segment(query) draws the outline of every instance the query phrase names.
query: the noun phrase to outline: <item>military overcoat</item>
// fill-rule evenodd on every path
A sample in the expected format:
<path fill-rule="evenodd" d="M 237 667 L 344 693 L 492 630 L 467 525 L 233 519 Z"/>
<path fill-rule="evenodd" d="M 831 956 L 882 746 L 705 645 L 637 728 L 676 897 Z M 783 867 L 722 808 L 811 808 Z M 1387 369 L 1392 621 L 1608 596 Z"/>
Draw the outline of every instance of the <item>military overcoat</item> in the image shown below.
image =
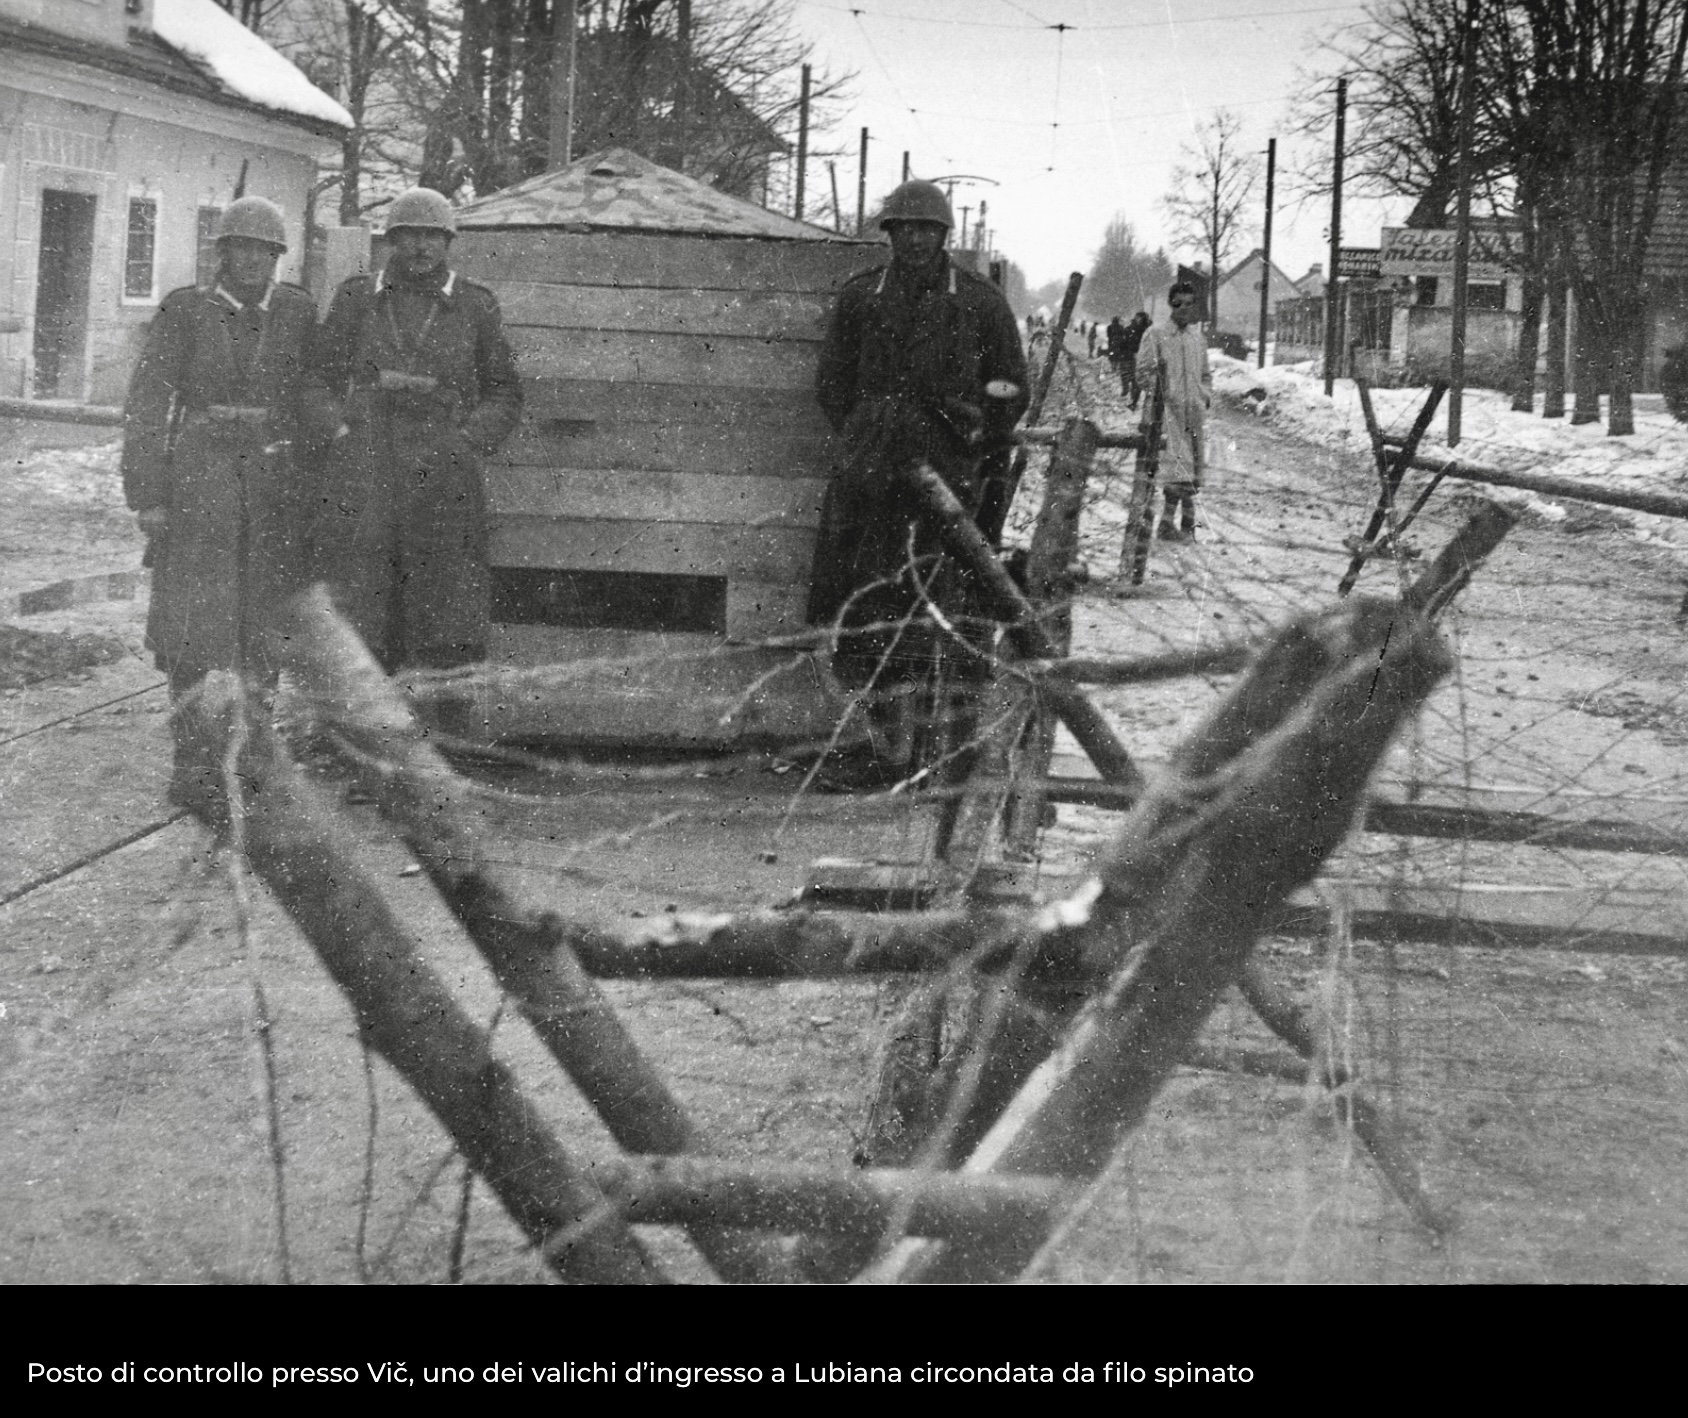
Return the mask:
<path fill-rule="evenodd" d="M 153 576 L 146 638 L 160 668 L 185 683 L 215 668 L 260 667 L 265 620 L 282 598 L 302 584 L 308 567 L 305 537 L 310 496 L 293 454 L 310 430 L 300 426 L 302 381 L 315 319 L 315 304 L 308 291 L 294 285 L 272 284 L 261 301 L 247 307 L 220 285 L 178 289 L 165 297 L 151 327 L 125 403 L 122 469 L 127 504 L 136 511 L 164 509 L 168 524 L 149 549 Z"/>
<path fill-rule="evenodd" d="M 520 421 L 521 386 L 495 294 L 452 271 L 434 286 L 419 289 L 381 276 L 355 277 L 338 288 L 317 340 L 310 376 L 311 396 L 342 416 L 347 430 L 329 453 L 319 536 L 323 573 L 333 586 L 341 608 L 388 669 L 403 663 L 444 665 L 470 662 L 485 653 L 489 593 L 482 460 L 505 440 Z"/>
<path fill-rule="evenodd" d="M 910 524 L 920 521 L 918 504 L 889 477 L 873 441 L 928 460 L 971 508 L 978 509 L 986 480 L 1007 470 L 1001 453 L 981 464 L 979 449 L 1013 428 L 1029 403 L 1026 361 L 1016 320 L 997 287 L 953 264 L 947 257 L 930 271 L 917 276 L 893 266 L 871 269 L 851 278 L 838 294 L 817 368 L 816 396 L 825 415 L 853 446 L 853 456 L 835 473 L 824 509 L 809 603 L 810 621 L 831 619 L 851 591 L 894 570 L 905 561 Z M 1011 398 L 988 398 L 985 385 L 999 380 L 1015 386 Z M 894 423 L 900 435 L 888 440 L 884 431 Z"/>

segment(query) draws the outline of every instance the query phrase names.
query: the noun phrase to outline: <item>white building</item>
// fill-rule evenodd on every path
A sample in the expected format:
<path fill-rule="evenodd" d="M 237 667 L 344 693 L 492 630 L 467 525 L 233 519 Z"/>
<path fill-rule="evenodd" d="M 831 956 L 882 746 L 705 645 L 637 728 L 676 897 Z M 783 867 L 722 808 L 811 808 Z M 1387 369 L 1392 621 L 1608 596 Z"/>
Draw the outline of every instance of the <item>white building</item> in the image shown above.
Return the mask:
<path fill-rule="evenodd" d="M 244 175 L 244 193 L 278 201 L 287 217 L 290 248 L 279 274 L 293 280 L 302 273 L 304 216 L 321 164 L 333 162 L 351 118 L 338 103 L 311 85 L 297 69 L 210 0 L 0 0 L 0 398 L 120 404 L 149 320 L 167 291 L 208 276 L 215 222 Z"/>

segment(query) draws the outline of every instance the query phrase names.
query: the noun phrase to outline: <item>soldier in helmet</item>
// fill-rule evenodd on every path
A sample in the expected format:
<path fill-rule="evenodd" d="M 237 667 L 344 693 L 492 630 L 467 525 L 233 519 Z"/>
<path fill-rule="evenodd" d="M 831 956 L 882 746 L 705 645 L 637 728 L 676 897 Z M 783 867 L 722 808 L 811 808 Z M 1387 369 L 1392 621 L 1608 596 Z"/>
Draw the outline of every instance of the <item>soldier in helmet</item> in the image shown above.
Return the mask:
<path fill-rule="evenodd" d="M 810 622 L 825 623 L 843 614 L 847 625 L 883 624 L 903 619 L 925 593 L 962 618 L 971 610 L 972 589 L 960 571 L 937 556 L 940 544 L 899 475 L 915 462 L 925 461 L 946 480 L 994 543 L 1005 515 L 1008 435 L 1028 404 L 1026 363 L 1016 321 L 998 288 L 952 263 L 944 249 L 954 222 L 948 201 L 937 185 L 916 179 L 892 191 L 878 220 L 890 239 L 891 262 L 852 277 L 838 295 L 820 357 L 815 391 L 822 410 L 845 441 L 846 454 L 827 491 L 808 608 Z M 909 700 L 895 685 L 925 677 L 929 663 L 914 634 L 853 635 L 833 662 L 844 680 L 892 690 L 874 711 L 895 717 Z M 892 760 L 914 750 L 907 732 L 889 727 Z M 920 569 L 910 567 L 911 544 Z"/>
<path fill-rule="evenodd" d="M 500 446 L 519 422 L 523 393 L 493 292 L 460 276 L 446 260 L 457 227 L 451 205 L 439 192 L 414 187 L 393 201 L 386 218 L 389 259 L 379 275 L 354 277 L 339 287 L 318 337 L 310 376 L 311 393 L 341 426 L 328 459 L 320 540 L 323 569 L 344 612 L 388 671 L 405 664 L 444 667 L 473 662 L 485 656 L 489 594 L 481 460 Z"/>
<path fill-rule="evenodd" d="M 820 408 L 851 449 L 848 462 L 834 480 L 811 590 L 810 620 L 830 620 L 853 591 L 904 564 L 909 525 L 919 521 L 918 507 L 899 489 L 894 463 L 926 460 L 976 514 L 991 541 L 997 540 L 1006 508 L 992 506 L 990 495 L 1006 474 L 1006 437 L 1028 404 L 1026 362 L 1015 319 L 998 288 L 951 262 L 944 247 L 954 223 L 947 198 L 935 184 L 914 179 L 892 191 L 878 220 L 890 239 L 891 262 L 853 277 L 839 293 L 819 361 L 816 388 Z M 927 552 L 936 544 L 922 534 L 918 539 Z"/>
<path fill-rule="evenodd" d="M 219 270 L 208 286 L 177 289 L 163 299 L 130 386 L 125 409 L 122 468 L 126 498 L 147 538 L 146 561 L 153 571 L 146 640 L 167 676 L 174 704 L 175 763 L 170 788 L 172 802 L 204 812 L 220 798 L 220 768 L 212 725 L 193 690 L 211 669 L 241 670 L 258 686 L 274 685 L 277 673 L 266 636 L 267 613 L 304 580 L 308 498 L 292 455 L 311 430 L 301 424 L 301 389 L 315 318 L 315 302 L 304 288 L 274 281 L 276 263 L 287 247 L 283 213 L 274 203 L 256 196 L 237 199 L 222 214 L 216 229 Z"/>

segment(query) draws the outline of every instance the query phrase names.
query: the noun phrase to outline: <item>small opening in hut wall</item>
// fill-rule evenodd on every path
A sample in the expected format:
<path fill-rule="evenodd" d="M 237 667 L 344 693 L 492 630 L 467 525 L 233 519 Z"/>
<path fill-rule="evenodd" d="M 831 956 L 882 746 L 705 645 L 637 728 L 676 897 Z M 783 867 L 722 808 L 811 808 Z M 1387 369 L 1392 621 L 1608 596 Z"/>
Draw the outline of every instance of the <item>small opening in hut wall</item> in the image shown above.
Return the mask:
<path fill-rule="evenodd" d="M 716 576 L 496 567 L 492 569 L 492 620 L 497 623 L 553 626 L 572 629 L 607 629 L 658 632 L 726 633 L 728 578 Z"/>

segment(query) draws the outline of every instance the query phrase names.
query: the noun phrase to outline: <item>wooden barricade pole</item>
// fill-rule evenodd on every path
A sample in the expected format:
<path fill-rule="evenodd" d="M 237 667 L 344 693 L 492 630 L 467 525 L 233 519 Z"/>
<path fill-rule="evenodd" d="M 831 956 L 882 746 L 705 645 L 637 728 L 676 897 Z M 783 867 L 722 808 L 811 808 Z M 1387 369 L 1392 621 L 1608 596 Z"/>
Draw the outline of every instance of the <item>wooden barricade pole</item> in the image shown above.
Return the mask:
<path fill-rule="evenodd" d="M 248 859 L 257 875 L 291 915 L 354 1008 L 366 1039 L 406 1078 L 532 1243 L 547 1249 L 547 1262 L 565 1279 L 593 1283 L 638 1283 L 662 1280 L 590 1174 L 563 1150 L 503 1064 L 493 1057 L 487 1033 L 469 1019 L 357 865 L 357 852 L 326 800 L 287 758 L 267 725 L 251 724 L 239 772 L 247 794 L 239 806 Z"/>
<path fill-rule="evenodd" d="M 1452 665 L 1430 622 L 1391 603 L 1366 601 L 1294 623 L 1262 656 L 1174 760 L 1175 773 L 1145 792 L 1093 887 L 1068 905 L 1087 966 L 1111 977 L 970 1156 L 963 1170 L 1096 1177 L 1121 1135 L 1140 1120 L 1168 1073 L 1187 1053 L 1223 988 L 1236 980 L 1271 911 L 1309 880 L 1346 834 L 1366 781 L 1397 730 Z M 981 1281 L 1009 1278 L 1029 1259 L 1024 1249 L 944 1249 L 904 1241 L 869 1278 Z"/>
<path fill-rule="evenodd" d="M 1445 381 L 1435 381 L 1400 451 L 1391 459 L 1372 407 L 1369 386 L 1365 381 L 1358 381 L 1358 388 L 1380 485 L 1379 498 L 1348 568 L 1338 585 L 1337 596 L 1346 596 L 1352 590 L 1366 561 L 1370 556 L 1392 508 L 1400 484 L 1448 386 Z"/>
<path fill-rule="evenodd" d="M 1021 655 L 1047 661 L 1061 658 L 1056 646 L 1039 621 L 1037 612 L 1004 570 L 963 505 L 934 470 L 921 463 L 904 474 L 921 497 L 948 552 L 972 572 L 1006 621 Z M 1052 679 L 1042 687 L 1047 702 L 1096 765 L 1105 780 L 1137 784 L 1143 778 L 1105 717 L 1075 685 Z"/>
<path fill-rule="evenodd" d="M 290 601 L 282 623 L 286 665 L 319 702 L 340 707 L 334 725 L 376 768 L 369 783 L 380 805 L 396 822 L 418 860 L 534 1030 L 623 1147 L 637 1153 L 674 1154 L 698 1150 L 698 1137 L 677 1100 L 631 1039 L 619 1018 L 572 952 L 567 928 L 553 916 L 524 906 L 500 881 L 493 851 L 463 801 L 463 784 L 427 742 L 389 680 L 352 630 L 335 613 L 320 585 Z M 726 1279 L 773 1279 L 781 1268 L 775 1257 L 746 1237 L 704 1227 L 692 1237 Z"/>
<path fill-rule="evenodd" d="M 1118 574 L 1120 580 L 1139 586 L 1144 580 L 1155 518 L 1154 505 L 1163 435 L 1164 415 L 1164 370 L 1157 370 L 1155 386 L 1150 395 L 1148 416 L 1135 462 L 1132 488 Z"/>
<path fill-rule="evenodd" d="M 1046 631 L 1060 657 L 1071 651 L 1071 568 L 1078 558 L 1079 530 L 1083 499 L 1100 432 L 1091 421 L 1077 418 L 1067 421 L 1051 459 L 1044 501 L 1029 550 L 1026 572 L 1028 601 L 1042 610 Z M 1054 742 L 1054 722 L 1046 712 L 1039 712 L 1032 721 L 1031 733 L 1013 775 L 1024 786 L 1016 790 L 1009 806 L 1007 833 L 1009 855 L 1027 856 L 1035 846 L 1045 802 L 1040 784 L 1048 773 Z"/>
<path fill-rule="evenodd" d="M 1041 416 L 1053 379 L 1071 317 L 1084 279 L 1082 273 L 1074 272 L 1070 276 L 1055 325 L 1050 334 L 1050 343 L 1041 368 L 1035 373 L 1024 423 L 1028 429 L 1036 425 Z M 978 519 L 980 524 L 993 529 L 993 539 L 998 535 L 1026 470 L 1028 459 L 1027 444 L 1023 441 L 1016 451 L 1000 493 L 993 493 L 987 488 L 987 496 L 1000 497 L 1000 503 L 981 507 Z"/>
<path fill-rule="evenodd" d="M 986 786 L 966 794 L 959 805 L 953 831 L 944 834 L 943 857 L 967 874 L 982 860 L 999 816 L 1007 808 L 1009 852 L 1024 854 L 1034 845 L 1043 802 L 1037 785 L 1047 776 L 1054 729 L 1046 714 L 1034 718 L 1029 740 L 1025 732 L 1031 697 L 1024 681 L 997 670 L 982 706 L 983 741 L 971 781 Z M 1077 557 L 1079 524 L 1083 495 L 1100 432 L 1093 423 L 1076 417 L 1066 423 L 1051 459 L 1044 500 L 1031 542 L 1025 572 L 1028 603 L 1039 608 L 1053 647 L 1063 655 L 1070 647 L 1070 568 Z M 1004 795 L 1000 783 L 1010 776 L 1029 785 L 1025 794 Z"/>

